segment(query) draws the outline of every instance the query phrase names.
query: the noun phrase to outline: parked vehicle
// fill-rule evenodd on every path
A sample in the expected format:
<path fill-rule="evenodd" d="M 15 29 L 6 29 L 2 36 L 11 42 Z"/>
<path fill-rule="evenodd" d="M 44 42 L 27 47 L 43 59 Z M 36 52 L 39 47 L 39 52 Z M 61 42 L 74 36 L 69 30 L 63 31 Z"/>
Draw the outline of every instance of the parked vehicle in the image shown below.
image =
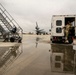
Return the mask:
<path fill-rule="evenodd" d="M 35 26 L 36 31 L 35 29 L 37 35 L 41 35 L 42 34 L 44 35 L 49 34 L 45 31 L 43 30 L 45 29 L 40 29 L 37 22 L 36 23 L 36 28 Z"/>
<path fill-rule="evenodd" d="M 72 43 L 74 39 L 75 37 L 76 39 L 76 15 L 53 15 L 51 23 L 51 39 L 52 43 L 58 43 L 56 42 L 61 43 L 65 43 L 66 38 L 66 34 L 65 31 L 67 23 L 70 22 L 71 26 L 71 27 L 68 32 L 68 38 L 67 36 L 68 40 L 67 38 L 68 42 L 68 43 Z"/>

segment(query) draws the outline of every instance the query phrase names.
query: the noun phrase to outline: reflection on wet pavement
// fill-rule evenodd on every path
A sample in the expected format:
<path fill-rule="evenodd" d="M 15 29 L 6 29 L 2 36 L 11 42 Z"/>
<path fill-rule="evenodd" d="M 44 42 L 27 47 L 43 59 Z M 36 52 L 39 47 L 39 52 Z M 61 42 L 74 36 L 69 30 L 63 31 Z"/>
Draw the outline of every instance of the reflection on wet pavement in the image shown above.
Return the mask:
<path fill-rule="evenodd" d="M 0 47 L 0 75 L 3 75 L 7 68 L 12 64 L 15 59 L 17 59 L 22 52 L 23 51 L 21 51 L 19 46 L 14 46 L 10 47 Z"/>
<path fill-rule="evenodd" d="M 51 68 L 52 72 L 62 72 L 66 73 L 64 72 L 69 73 L 74 73 L 74 72 L 75 67 L 74 69 L 75 64 L 74 66 L 75 62 L 74 63 L 75 59 L 74 61 L 75 50 L 73 50 L 73 46 L 71 45 L 63 44 L 65 45 L 57 44 L 51 44 L 51 53 L 52 51 L 51 58 Z"/>
<path fill-rule="evenodd" d="M 36 37 L 36 49 L 38 45 L 38 43 L 40 39 L 39 37 Z"/>
<path fill-rule="evenodd" d="M 25 35 L 23 42 L 23 52 L 19 58 L 20 59 L 17 59 L 13 65 L 5 72 L 7 73 L 3 75 L 74 75 L 74 69 L 75 65 L 74 67 L 75 61 L 74 63 L 74 58 L 75 50 L 74 52 L 73 47 L 72 45 L 68 45 L 54 44 L 47 43 L 47 42 L 49 35 L 48 35 L 46 40 L 46 36 L 41 36 L 43 35 L 37 36 L 33 35 L 32 37 L 31 35 L 27 36 Z M 10 52 L 10 57 L 11 59 L 7 61 L 10 61 L 12 60 L 15 61 L 11 58 L 17 58 L 18 54 L 17 52 L 12 52 L 11 54 Z M 8 62 L 6 63 L 5 63 L 3 68 L 4 70 L 4 66 L 5 68 Z M 49 53 L 49 51 L 51 45 L 51 49 Z M 11 52 L 11 48 L 10 51 Z"/>
<path fill-rule="evenodd" d="M 44 38 L 38 37 L 36 37 L 36 49 L 37 47 L 39 42 L 42 43 L 51 43 L 47 41 L 50 39 L 47 40 L 44 40 Z"/>

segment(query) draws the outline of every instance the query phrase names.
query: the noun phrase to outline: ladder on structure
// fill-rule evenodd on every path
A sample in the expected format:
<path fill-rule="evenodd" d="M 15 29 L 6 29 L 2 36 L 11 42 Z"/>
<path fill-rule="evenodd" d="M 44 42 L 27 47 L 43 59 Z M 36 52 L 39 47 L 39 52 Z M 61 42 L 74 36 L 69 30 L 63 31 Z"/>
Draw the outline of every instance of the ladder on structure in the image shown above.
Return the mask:
<path fill-rule="evenodd" d="M 0 32 L 2 37 L 6 37 L 5 36 L 5 34 L 8 39 L 9 42 L 9 40 L 12 42 L 17 41 L 22 38 L 23 29 L 22 31 L 22 29 L 18 24 L 7 11 L 2 5 L 1 3 L 0 6 Z M 8 37 L 7 35 L 8 33 Z M 4 38 L 4 39 L 5 39 L 6 38 Z M 12 39 L 13 40 L 11 40 L 11 39 Z"/>

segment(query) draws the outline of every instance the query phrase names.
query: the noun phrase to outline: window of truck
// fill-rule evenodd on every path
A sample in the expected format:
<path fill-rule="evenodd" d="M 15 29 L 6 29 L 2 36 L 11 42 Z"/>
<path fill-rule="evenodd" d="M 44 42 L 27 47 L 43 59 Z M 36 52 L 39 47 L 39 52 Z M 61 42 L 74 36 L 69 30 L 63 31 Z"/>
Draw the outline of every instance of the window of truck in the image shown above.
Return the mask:
<path fill-rule="evenodd" d="M 62 29 L 59 27 L 56 28 L 56 33 L 62 33 Z"/>
<path fill-rule="evenodd" d="M 61 26 L 62 24 L 62 20 L 57 20 L 56 23 L 57 26 Z"/>

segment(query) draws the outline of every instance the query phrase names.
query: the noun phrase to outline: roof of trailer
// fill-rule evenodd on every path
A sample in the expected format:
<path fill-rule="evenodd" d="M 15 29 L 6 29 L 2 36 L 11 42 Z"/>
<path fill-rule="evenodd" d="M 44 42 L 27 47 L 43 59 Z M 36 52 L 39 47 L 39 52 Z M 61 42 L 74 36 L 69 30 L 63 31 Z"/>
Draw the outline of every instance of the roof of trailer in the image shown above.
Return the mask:
<path fill-rule="evenodd" d="M 53 17 L 76 17 L 76 15 L 53 15 Z"/>

